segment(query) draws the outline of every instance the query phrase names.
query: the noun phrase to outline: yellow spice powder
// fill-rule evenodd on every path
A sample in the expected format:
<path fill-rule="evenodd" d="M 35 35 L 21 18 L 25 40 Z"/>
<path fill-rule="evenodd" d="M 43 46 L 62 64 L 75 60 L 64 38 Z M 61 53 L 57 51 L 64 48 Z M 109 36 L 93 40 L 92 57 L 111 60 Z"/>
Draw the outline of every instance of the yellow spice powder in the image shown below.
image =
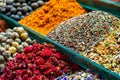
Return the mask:
<path fill-rule="evenodd" d="M 20 23 L 36 31 L 41 34 L 46 35 L 60 23 L 65 20 L 66 20 L 75 16 L 82 15 L 80 14 L 86 13 L 86 10 L 79 5 L 76 0 L 51 0 L 48 2 L 43 6 L 37 10 L 32 13 L 28 16 L 19 21 L 19 23 Z"/>

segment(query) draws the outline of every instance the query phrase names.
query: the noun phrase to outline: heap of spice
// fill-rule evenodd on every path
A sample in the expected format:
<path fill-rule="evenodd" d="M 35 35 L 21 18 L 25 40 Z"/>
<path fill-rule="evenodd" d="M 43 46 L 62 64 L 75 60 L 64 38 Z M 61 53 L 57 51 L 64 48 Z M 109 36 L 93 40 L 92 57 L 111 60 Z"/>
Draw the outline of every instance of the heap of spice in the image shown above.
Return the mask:
<path fill-rule="evenodd" d="M 39 9 L 34 12 L 28 16 L 19 21 L 22 24 L 28 27 L 29 27 L 34 30 L 44 35 L 46 35 L 61 22 L 75 16 L 80 15 L 87 12 L 86 11 L 86 10 L 79 5 L 76 0 L 51 0 Z"/>
<path fill-rule="evenodd" d="M 109 34 L 107 34 L 105 35 L 103 40 L 99 42 L 94 46 L 90 48 L 91 49 L 87 51 L 89 52 L 83 52 L 83 55 L 88 58 L 95 62 L 97 62 L 97 63 L 102 65 L 106 68 L 107 68 L 112 71 L 117 73 L 120 74 L 120 29 L 116 30 L 112 32 Z"/>
<path fill-rule="evenodd" d="M 112 16 L 112 15 L 105 12 L 99 11 L 94 11 L 92 12 L 75 17 L 65 21 L 58 25 L 55 29 L 50 32 L 47 36 L 53 40 L 54 40 L 65 46 L 70 48 L 74 50 L 79 53 L 82 52 L 86 51 L 91 46 L 94 42 L 99 40 L 103 35 L 112 31 L 113 30 L 118 28 L 118 27 L 114 25 L 118 25 L 116 24 L 119 23 L 119 19 L 114 16 Z"/>
<path fill-rule="evenodd" d="M 55 78 L 62 75 L 62 74 L 67 73 L 72 71 L 73 72 L 78 70 L 81 68 L 78 65 L 69 60 L 70 59 L 66 56 L 68 55 L 63 54 L 55 49 L 53 45 L 51 44 L 45 44 L 47 43 L 40 44 L 36 43 L 30 46 L 26 46 L 28 47 L 24 48 L 24 54 L 17 54 L 15 58 L 14 59 L 9 61 L 6 65 L 4 70 L 3 71 L 3 75 L 0 76 L 0 80 L 54 80 L 54 78 Z"/>
<path fill-rule="evenodd" d="M 25 47 L 34 43 L 35 41 L 30 39 L 28 36 L 28 34 L 24 28 L 20 27 L 16 27 L 12 29 L 8 29 L 4 32 L 1 32 L 0 35 L 0 71 L 5 67 L 3 66 L 7 63 L 6 62 L 12 59 L 16 56 L 16 52 L 23 52 L 24 47 Z"/>
<path fill-rule="evenodd" d="M 72 74 L 65 74 L 55 79 L 56 80 L 106 80 L 104 79 L 99 75 L 97 73 L 86 70 L 87 71 L 80 70 L 78 73 L 78 71 Z"/>
<path fill-rule="evenodd" d="M 0 32 L 4 32 L 8 27 L 8 25 L 5 20 L 1 19 L 0 20 Z"/>

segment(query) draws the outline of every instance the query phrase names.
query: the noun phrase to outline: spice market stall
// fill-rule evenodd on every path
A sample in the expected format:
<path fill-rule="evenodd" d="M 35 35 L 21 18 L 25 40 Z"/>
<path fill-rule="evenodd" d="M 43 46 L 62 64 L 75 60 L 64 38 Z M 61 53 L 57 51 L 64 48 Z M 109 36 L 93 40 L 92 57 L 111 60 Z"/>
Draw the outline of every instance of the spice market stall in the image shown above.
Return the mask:
<path fill-rule="evenodd" d="M 120 38 L 119 40 L 120 34 L 120 24 L 119 13 L 119 2 L 112 2 L 109 0 L 8 0 L 5 6 L 0 7 L 0 80 L 58 80 L 120 80 L 120 59 L 119 50 Z M 101 10 L 103 11 L 90 11 L 92 10 Z M 103 6 L 100 6 L 101 3 L 104 3 Z M 108 12 L 102 12 L 106 10 Z M 90 8 L 91 10 L 86 10 Z"/>
<path fill-rule="evenodd" d="M 72 75 L 71 76 L 69 79 L 73 78 L 78 79 L 98 79 L 105 80 L 105 79 L 101 77 L 96 73 L 95 72 L 86 70 L 82 68 L 76 64 L 69 60 L 72 59 L 68 54 L 72 53 L 71 54 L 77 53 L 73 51 L 59 44 L 59 45 L 55 42 L 46 37 L 41 35 L 30 29 L 24 26 L 23 26 L 10 18 L 2 14 L 0 14 L 0 17 L 6 21 L 9 25 L 9 29 L 8 30 L 7 28 L 5 32 L 1 32 L 0 35 L 5 36 L 8 38 L 10 38 L 14 44 L 8 44 L 12 42 L 10 41 L 6 41 L 10 39 L 5 39 L 5 41 L 1 37 L 1 43 L 0 44 L 2 48 L 2 43 L 5 42 L 6 42 L 7 45 L 12 45 L 12 49 L 10 48 L 9 47 L 10 52 L 5 50 L 0 54 L 0 64 L 8 58 L 11 58 L 6 61 L 4 65 L 0 65 L 0 69 L 4 69 L 1 71 L 3 72 L 1 76 L 0 74 L 0 80 L 7 80 L 20 79 L 25 80 L 23 79 L 32 80 L 54 80 L 54 78 L 56 78 L 62 75 L 63 74 L 71 74 L 75 72 L 77 72 L 76 74 Z M 23 47 L 22 50 L 19 51 L 17 48 L 19 44 Z M 28 43 L 26 47 L 25 43 L 23 44 L 22 44 L 20 43 L 24 41 L 26 41 L 26 43 Z M 12 35 L 10 35 L 6 34 L 8 33 Z M 22 35 L 23 33 L 27 33 L 23 35 Z M 31 43 L 29 45 L 29 42 L 33 42 Z M 15 55 L 13 58 L 12 56 L 15 54 Z M 28 38 L 29 35 L 29 40 L 27 40 Z M 16 42 L 15 44 L 14 39 Z M 19 37 L 21 39 L 18 39 Z M 56 49 L 54 47 L 55 45 Z M 13 35 L 11 34 L 14 33 Z M 17 38 L 18 40 L 16 41 Z M 15 26 L 17 27 L 14 27 Z M 20 26 L 22 27 L 19 27 Z"/>

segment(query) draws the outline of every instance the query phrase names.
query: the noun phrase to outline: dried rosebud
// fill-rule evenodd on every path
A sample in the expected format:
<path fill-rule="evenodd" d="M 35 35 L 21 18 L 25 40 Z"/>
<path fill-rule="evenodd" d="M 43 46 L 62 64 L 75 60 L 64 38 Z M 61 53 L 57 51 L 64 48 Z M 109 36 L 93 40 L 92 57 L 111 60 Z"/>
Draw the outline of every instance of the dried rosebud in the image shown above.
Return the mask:
<path fill-rule="evenodd" d="M 48 78 L 43 75 L 41 75 L 40 78 L 40 80 L 50 80 Z"/>
<path fill-rule="evenodd" d="M 55 48 L 48 45 L 50 44 L 46 45 L 48 44 L 40 44 L 36 43 L 31 46 L 27 46 L 24 50 L 24 54 L 21 54 L 17 53 L 15 58 L 14 58 L 8 62 L 7 63 L 4 69 L 3 68 L 3 72 L 4 74 L 2 75 L 4 80 L 8 80 L 6 79 L 12 80 L 16 79 L 17 80 L 26 80 L 24 79 L 29 80 L 52 80 L 57 77 L 62 75 L 65 72 L 66 73 L 70 71 L 73 71 L 79 69 L 76 67 L 78 67 L 77 65 L 73 66 L 75 64 L 71 64 L 73 63 L 69 60 L 70 59 L 64 55 L 66 54 L 61 54 L 61 53 L 54 49 Z M 68 59 L 68 60 L 64 60 L 63 58 L 63 61 L 61 57 L 66 58 L 64 59 Z M 75 67 L 76 69 L 72 68 Z"/>
<path fill-rule="evenodd" d="M 59 53 L 57 53 L 55 54 L 56 58 L 60 58 L 61 56 L 61 54 Z"/>
<path fill-rule="evenodd" d="M 23 54 L 17 54 L 16 57 L 16 59 L 24 59 L 25 57 L 25 55 Z"/>
<path fill-rule="evenodd" d="M 23 70 L 16 70 L 17 75 L 22 75 L 23 74 Z"/>
<path fill-rule="evenodd" d="M 35 57 L 31 54 L 33 53 L 29 53 L 27 54 L 26 54 L 28 58 L 29 59 L 31 59 Z"/>
<path fill-rule="evenodd" d="M 34 45 L 33 43 L 33 53 L 37 53 L 40 49 L 40 44 L 35 43 Z"/>
<path fill-rule="evenodd" d="M 33 73 L 36 75 L 40 75 L 41 74 L 38 70 L 34 70 Z"/>
<path fill-rule="evenodd" d="M 64 71 L 60 70 L 58 72 L 57 70 L 57 75 L 60 76 L 64 73 L 62 72 Z"/>
<path fill-rule="evenodd" d="M 43 49 L 40 55 L 43 57 L 53 56 L 53 52 L 51 50 L 47 49 Z"/>
<path fill-rule="evenodd" d="M 28 46 L 24 48 L 24 53 L 31 53 L 33 50 L 33 46 Z"/>
<path fill-rule="evenodd" d="M 45 63 L 44 59 L 39 57 L 39 58 L 34 61 L 35 64 L 37 65 L 41 65 Z"/>
<path fill-rule="evenodd" d="M 0 76 L 0 80 L 5 80 L 3 76 Z"/>
<path fill-rule="evenodd" d="M 44 74 L 47 74 L 45 75 L 49 74 L 54 71 L 51 67 L 50 69 L 49 69 L 45 71 L 44 70 Z"/>

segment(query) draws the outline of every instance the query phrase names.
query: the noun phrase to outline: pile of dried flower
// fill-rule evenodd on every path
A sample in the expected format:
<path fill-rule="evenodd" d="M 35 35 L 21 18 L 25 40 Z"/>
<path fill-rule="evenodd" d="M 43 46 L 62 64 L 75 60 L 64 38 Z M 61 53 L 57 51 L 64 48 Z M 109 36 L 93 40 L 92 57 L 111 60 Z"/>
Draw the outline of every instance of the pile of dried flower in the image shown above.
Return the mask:
<path fill-rule="evenodd" d="M 4 32 L 1 32 L 0 35 L 0 72 L 3 68 L 4 70 L 4 64 L 5 66 L 6 62 L 12 59 L 16 56 L 16 52 L 21 52 L 19 53 L 23 52 L 23 49 L 27 46 L 33 44 L 34 44 L 35 40 L 32 40 L 29 36 L 28 38 L 28 33 L 27 32 L 24 28 L 20 27 L 15 27 L 12 29 L 8 29 Z"/>
<path fill-rule="evenodd" d="M 54 46 L 50 44 L 45 44 L 47 43 L 41 44 L 36 43 L 30 46 L 27 46 L 24 50 L 24 54 L 17 54 L 15 58 L 7 63 L 4 70 L 3 71 L 4 74 L 0 77 L 0 80 L 52 80 L 57 77 L 61 75 L 70 71 L 74 71 L 79 70 L 80 67 L 74 63 L 70 61 L 68 57 L 64 54 L 63 54 L 55 49 L 54 50 Z"/>
<path fill-rule="evenodd" d="M 103 40 L 98 42 L 97 43 L 96 45 L 90 48 L 91 49 L 87 51 L 87 54 L 86 52 L 82 54 L 93 61 L 98 63 L 102 65 L 106 68 L 108 68 L 108 69 L 117 73 L 120 74 L 120 29 L 117 30 L 116 30 L 112 32 L 109 34 L 107 34 L 105 35 Z"/>

